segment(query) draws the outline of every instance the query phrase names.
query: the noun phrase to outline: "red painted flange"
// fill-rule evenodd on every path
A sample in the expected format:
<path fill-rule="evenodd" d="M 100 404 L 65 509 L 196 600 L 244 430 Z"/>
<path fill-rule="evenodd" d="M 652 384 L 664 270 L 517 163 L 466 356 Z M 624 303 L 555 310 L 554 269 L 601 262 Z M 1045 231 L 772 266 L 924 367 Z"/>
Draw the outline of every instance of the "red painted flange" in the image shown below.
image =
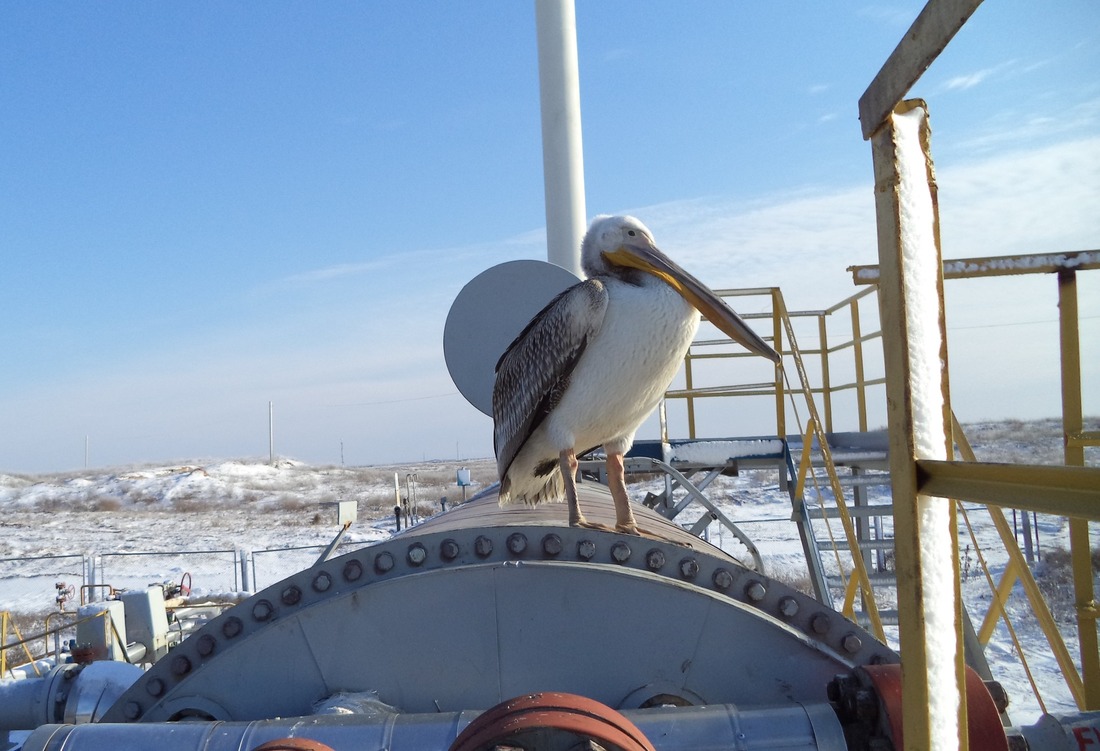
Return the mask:
<path fill-rule="evenodd" d="M 334 751 L 331 747 L 318 741 L 306 738 L 283 738 L 268 741 L 254 748 L 253 751 Z"/>
<path fill-rule="evenodd" d="M 966 667 L 966 689 L 969 747 L 973 751 L 1008 751 L 1008 742 L 1000 716 L 992 697 L 983 681 L 973 669 Z M 880 699 L 895 748 L 903 749 L 901 664 L 884 664 L 880 665 L 867 665 L 857 669 L 867 675 Z"/>
<path fill-rule="evenodd" d="M 617 711 L 599 702 L 579 695 L 554 692 L 541 692 L 521 696 L 502 702 L 479 716 L 456 738 L 448 751 L 484 751 L 525 732 L 540 730 L 556 730 L 594 740 L 622 751 L 656 751 L 641 731 L 628 719 Z"/>

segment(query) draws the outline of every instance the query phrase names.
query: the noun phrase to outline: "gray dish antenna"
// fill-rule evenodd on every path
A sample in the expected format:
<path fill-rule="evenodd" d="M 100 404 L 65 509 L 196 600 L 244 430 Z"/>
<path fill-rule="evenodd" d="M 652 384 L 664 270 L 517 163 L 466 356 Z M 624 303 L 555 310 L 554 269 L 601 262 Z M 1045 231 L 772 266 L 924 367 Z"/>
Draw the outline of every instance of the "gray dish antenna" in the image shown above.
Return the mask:
<path fill-rule="evenodd" d="M 539 260 L 516 260 L 497 265 L 481 273 L 464 286 L 450 308 L 444 330 L 444 356 L 451 378 L 464 397 L 477 409 L 492 417 L 492 395 L 497 361 L 508 346 L 538 312 L 557 295 L 580 280 L 575 275 L 559 266 Z"/>

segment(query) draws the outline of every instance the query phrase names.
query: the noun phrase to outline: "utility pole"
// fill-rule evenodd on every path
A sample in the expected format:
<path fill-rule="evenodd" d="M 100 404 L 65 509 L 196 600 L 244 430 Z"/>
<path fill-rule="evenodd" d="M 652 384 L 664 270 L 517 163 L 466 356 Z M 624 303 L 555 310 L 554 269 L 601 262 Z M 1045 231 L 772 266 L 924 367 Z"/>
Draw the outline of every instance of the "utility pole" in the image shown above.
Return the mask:
<path fill-rule="evenodd" d="M 268 405 L 269 419 L 269 462 L 273 467 L 275 464 L 274 432 L 273 415 L 273 402 L 269 401 Z"/>

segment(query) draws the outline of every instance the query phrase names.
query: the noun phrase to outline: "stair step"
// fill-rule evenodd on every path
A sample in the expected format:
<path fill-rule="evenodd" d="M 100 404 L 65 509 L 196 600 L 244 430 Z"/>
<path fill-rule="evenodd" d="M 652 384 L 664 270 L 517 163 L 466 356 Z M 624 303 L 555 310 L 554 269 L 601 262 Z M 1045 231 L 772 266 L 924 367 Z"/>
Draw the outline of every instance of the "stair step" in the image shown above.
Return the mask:
<path fill-rule="evenodd" d="M 861 506 L 847 505 L 848 514 L 853 518 L 891 517 L 893 513 L 892 503 Z M 834 506 L 812 506 L 806 505 L 807 515 L 814 519 L 839 519 L 840 515 L 838 507 Z"/>
<path fill-rule="evenodd" d="M 859 549 L 876 550 L 894 550 L 894 539 L 890 538 L 888 539 L 866 540 L 861 540 L 858 544 Z M 847 540 L 839 539 L 836 542 L 836 548 L 843 551 L 851 550 Z M 831 549 L 832 545 L 824 540 L 819 540 L 819 550 L 827 551 Z"/>
<path fill-rule="evenodd" d="M 878 583 L 885 583 L 894 584 L 897 580 L 894 572 L 886 572 L 868 571 L 868 578 L 872 585 Z M 838 576 L 832 575 L 827 575 L 826 579 L 830 587 L 843 588 L 846 582 Z"/>

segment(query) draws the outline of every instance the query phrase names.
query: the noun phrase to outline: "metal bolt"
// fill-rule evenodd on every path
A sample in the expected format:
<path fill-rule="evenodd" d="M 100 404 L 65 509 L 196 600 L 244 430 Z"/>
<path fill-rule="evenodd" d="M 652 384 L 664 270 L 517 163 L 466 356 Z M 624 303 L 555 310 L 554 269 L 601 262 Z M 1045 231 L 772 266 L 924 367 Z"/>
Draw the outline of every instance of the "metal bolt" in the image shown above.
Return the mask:
<path fill-rule="evenodd" d="M 357 560 L 350 560 L 343 566 L 342 574 L 345 581 L 352 582 L 358 580 L 363 575 L 363 565 Z"/>
<path fill-rule="evenodd" d="M 320 572 L 313 580 L 311 585 L 315 592 L 323 592 L 330 588 L 332 583 L 332 577 L 326 572 Z"/>
<path fill-rule="evenodd" d="M 506 543 L 509 550 L 513 555 L 520 555 L 524 553 L 527 547 L 528 542 L 526 536 L 517 532 L 510 535 L 507 539 Z"/>
<path fill-rule="evenodd" d="M 440 555 L 443 560 L 448 561 L 452 561 L 456 559 L 460 552 L 460 547 L 456 540 L 448 538 L 441 542 L 440 547 Z"/>
<path fill-rule="evenodd" d="M 854 678 L 848 674 L 836 674 L 833 679 L 827 685 L 827 698 L 832 702 L 836 703 L 840 702 L 843 695 L 849 688 L 850 684 L 854 683 Z"/>
<path fill-rule="evenodd" d="M 274 612 L 274 607 L 268 600 L 261 600 L 252 607 L 252 615 L 255 620 L 260 621 L 264 621 L 270 618 Z"/>
<path fill-rule="evenodd" d="M 811 629 L 818 635 L 823 635 L 827 633 L 831 625 L 829 617 L 823 613 L 817 613 L 812 618 L 810 622 Z"/>
<path fill-rule="evenodd" d="M 427 551 L 423 544 L 418 542 L 410 545 L 407 551 L 407 560 L 410 565 L 415 567 L 423 564 L 427 558 Z"/>
<path fill-rule="evenodd" d="M 767 592 L 766 588 L 763 583 L 757 580 L 752 580 L 745 586 L 744 591 L 746 597 L 753 602 L 759 602 L 763 600 Z"/>
<path fill-rule="evenodd" d="M 563 549 L 563 542 L 558 534 L 550 533 L 545 536 L 542 540 L 542 547 L 545 555 L 553 557 L 559 555 Z"/>
<path fill-rule="evenodd" d="M 280 598 L 284 605 L 289 606 L 295 606 L 301 599 L 302 592 L 299 587 L 292 585 L 282 591 Z"/>
<path fill-rule="evenodd" d="M 159 697 L 164 693 L 165 687 L 163 682 L 160 678 L 155 678 L 150 680 L 146 687 L 147 692 L 154 697 Z"/>
<path fill-rule="evenodd" d="M 222 624 L 222 632 L 227 638 L 231 639 L 239 635 L 243 629 L 243 623 L 239 617 L 231 616 Z"/>
<path fill-rule="evenodd" d="M 877 697 L 873 690 L 869 688 L 859 688 L 854 693 L 855 703 L 854 710 L 856 719 L 862 721 L 870 723 L 877 719 L 879 710 Z"/>
<path fill-rule="evenodd" d="M 681 576 L 685 579 L 691 580 L 695 578 L 699 571 L 699 565 L 695 558 L 687 557 L 680 561 L 679 567 Z"/>
<path fill-rule="evenodd" d="M 793 596 L 785 596 L 779 600 L 778 607 L 780 614 L 787 618 L 792 618 L 798 613 L 799 609 L 798 601 Z"/>
<path fill-rule="evenodd" d="M 493 552 L 493 544 L 491 539 L 480 534 L 475 540 L 474 547 L 475 552 L 479 557 L 484 558 L 488 557 Z"/>
<path fill-rule="evenodd" d="M 380 574 L 384 574 L 393 569 L 395 562 L 393 556 L 388 552 L 381 552 L 375 556 L 374 563 L 375 571 Z"/>
<path fill-rule="evenodd" d="M 991 680 L 983 682 L 989 692 L 999 713 L 1005 713 L 1007 710 L 1011 699 L 1002 684 L 996 681 Z"/>
<path fill-rule="evenodd" d="M 179 676 L 183 676 L 190 672 L 192 666 L 189 658 L 184 655 L 177 655 L 172 658 L 171 665 L 171 670 L 174 675 Z"/>
<path fill-rule="evenodd" d="M 124 716 L 129 720 L 136 720 L 141 714 L 141 705 L 134 701 L 127 701 L 123 708 Z"/>
<path fill-rule="evenodd" d="M 713 573 L 712 580 L 715 588 L 724 591 L 729 589 L 732 585 L 734 581 L 733 574 L 728 570 L 724 568 L 719 568 Z"/>
<path fill-rule="evenodd" d="M 645 560 L 648 568 L 653 571 L 659 571 L 665 564 L 666 560 L 664 552 L 659 549 L 652 549 L 647 552 Z"/>
<path fill-rule="evenodd" d="M 215 638 L 209 634 L 205 634 L 197 640 L 196 648 L 200 656 L 204 657 L 208 657 L 215 651 L 217 642 Z"/>
<path fill-rule="evenodd" d="M 854 633 L 848 633 L 841 639 L 841 645 L 844 650 L 850 654 L 855 654 L 862 648 L 862 640 Z"/>
<path fill-rule="evenodd" d="M 624 563 L 629 560 L 631 554 L 631 550 L 628 544 L 622 541 L 618 541 L 612 544 L 610 552 L 613 560 L 619 563 Z"/>
<path fill-rule="evenodd" d="M 578 543 L 578 549 L 577 554 L 580 559 L 585 560 L 590 560 L 595 556 L 596 550 L 596 544 L 590 540 L 583 540 Z"/>

